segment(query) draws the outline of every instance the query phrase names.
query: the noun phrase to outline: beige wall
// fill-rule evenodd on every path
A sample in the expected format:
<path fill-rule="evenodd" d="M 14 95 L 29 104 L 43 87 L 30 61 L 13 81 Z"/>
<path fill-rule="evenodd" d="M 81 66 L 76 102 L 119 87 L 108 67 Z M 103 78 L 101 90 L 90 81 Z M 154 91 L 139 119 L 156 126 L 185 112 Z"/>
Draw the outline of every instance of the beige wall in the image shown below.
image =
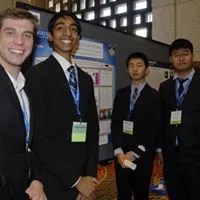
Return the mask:
<path fill-rule="evenodd" d="M 6 9 L 7 8 L 11 8 L 13 5 L 13 0 L 1 0 L 0 3 L 0 11 Z"/>
<path fill-rule="evenodd" d="M 16 1 L 20 1 L 25 3 L 29 3 L 31 1 L 29 0 L 0 0 L 0 10 L 4 10 L 3 9 L 15 7 Z"/>
<path fill-rule="evenodd" d="M 20 1 L 22 2 L 31 4 L 31 5 L 43 8 L 46 8 L 46 4 L 47 0 L 0 0 L 0 10 L 2 10 L 8 8 L 15 7 L 15 5 L 16 1 Z"/>
<path fill-rule="evenodd" d="M 153 19 L 152 36 L 153 39 L 159 41 L 169 44 L 175 39 L 180 37 L 189 39 L 193 43 L 194 47 L 195 55 L 194 60 L 200 60 L 200 25 L 199 21 L 200 17 L 200 0 L 152 0 Z"/>
<path fill-rule="evenodd" d="M 46 4 L 47 0 L 30 0 L 30 4 L 38 7 L 45 8 L 46 8 Z"/>

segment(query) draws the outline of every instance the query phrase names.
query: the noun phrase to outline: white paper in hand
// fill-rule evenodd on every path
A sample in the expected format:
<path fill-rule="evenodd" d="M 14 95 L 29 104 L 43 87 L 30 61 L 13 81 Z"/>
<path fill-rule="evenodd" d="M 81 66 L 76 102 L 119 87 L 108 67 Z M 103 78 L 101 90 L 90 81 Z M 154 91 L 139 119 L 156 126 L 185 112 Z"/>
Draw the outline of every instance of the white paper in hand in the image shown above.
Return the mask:
<path fill-rule="evenodd" d="M 125 159 L 124 161 L 124 165 L 133 170 L 135 170 L 137 166 L 136 164 L 130 161 Z"/>

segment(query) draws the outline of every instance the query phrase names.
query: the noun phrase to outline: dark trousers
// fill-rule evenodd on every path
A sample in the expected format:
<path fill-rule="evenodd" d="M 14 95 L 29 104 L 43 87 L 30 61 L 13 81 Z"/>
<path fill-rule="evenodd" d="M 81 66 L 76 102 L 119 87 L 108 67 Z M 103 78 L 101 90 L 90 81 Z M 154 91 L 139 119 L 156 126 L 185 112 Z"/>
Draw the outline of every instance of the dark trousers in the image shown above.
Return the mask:
<path fill-rule="evenodd" d="M 0 174 L 0 200 L 29 200 L 29 196 L 25 193 L 25 191 L 29 184 L 29 183 L 28 179 L 23 185 L 22 181 L 14 181 L 12 178 L 12 181 L 9 181 L 1 172 Z"/>
<path fill-rule="evenodd" d="M 194 166 L 188 166 L 183 164 L 173 163 L 166 163 L 164 167 L 164 174 L 167 190 L 170 200 L 199 200 L 200 198 L 199 193 L 200 195 L 200 168 L 198 168 Z"/>
<path fill-rule="evenodd" d="M 152 168 L 152 164 L 149 164 L 149 163 L 142 167 L 137 167 L 135 171 L 132 170 L 127 168 L 121 168 L 121 166 L 115 161 L 116 181 L 117 188 L 118 194 L 118 200 L 131 200 L 132 195 L 134 196 L 134 200 L 148 200 L 149 194 L 149 187 L 151 179 Z"/>
<path fill-rule="evenodd" d="M 76 188 L 75 187 L 73 188 L 67 189 L 67 186 L 66 188 L 59 182 L 60 181 L 56 179 L 50 174 L 46 174 L 44 181 L 43 179 L 44 189 L 48 200 L 75 200 L 77 198 L 78 192 Z"/>
<path fill-rule="evenodd" d="M 29 200 L 29 196 L 24 192 L 20 193 L 13 193 L 12 190 L 11 192 L 9 188 L 0 188 L 0 200 Z"/>

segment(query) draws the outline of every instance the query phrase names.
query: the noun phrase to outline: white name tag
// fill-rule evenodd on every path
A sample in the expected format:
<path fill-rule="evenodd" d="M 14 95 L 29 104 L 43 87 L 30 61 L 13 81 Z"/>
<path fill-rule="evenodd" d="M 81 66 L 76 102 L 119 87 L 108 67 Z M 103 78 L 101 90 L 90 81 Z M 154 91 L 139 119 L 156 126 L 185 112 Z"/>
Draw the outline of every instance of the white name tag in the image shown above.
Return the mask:
<path fill-rule="evenodd" d="M 123 120 L 123 133 L 124 133 L 128 134 L 133 135 L 133 131 L 134 123 L 130 121 Z"/>
<path fill-rule="evenodd" d="M 182 112 L 183 111 L 179 110 L 177 111 L 173 111 L 171 112 L 170 123 L 172 125 L 181 124 Z"/>
<path fill-rule="evenodd" d="M 83 122 L 73 122 L 72 134 L 72 138 L 71 141 L 74 142 L 86 142 L 86 135 L 87 127 L 87 123 Z"/>

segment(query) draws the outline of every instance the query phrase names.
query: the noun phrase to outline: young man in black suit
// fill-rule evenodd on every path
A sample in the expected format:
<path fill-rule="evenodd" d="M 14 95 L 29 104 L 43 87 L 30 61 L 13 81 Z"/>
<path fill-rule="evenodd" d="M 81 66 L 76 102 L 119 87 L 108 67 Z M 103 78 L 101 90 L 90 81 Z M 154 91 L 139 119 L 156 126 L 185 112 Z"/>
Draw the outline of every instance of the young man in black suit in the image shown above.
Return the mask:
<path fill-rule="evenodd" d="M 81 31 L 80 23 L 74 14 L 67 11 L 61 11 L 53 16 L 50 21 L 48 26 L 49 38 L 49 42 L 53 49 L 53 53 L 48 59 L 34 67 L 28 72 L 29 84 L 32 95 L 35 105 L 35 128 L 36 136 L 33 145 L 34 149 L 39 157 L 41 162 L 48 172 L 45 177 L 46 178 L 45 187 L 48 200 L 70 200 L 75 199 L 80 200 L 85 199 L 89 200 L 94 199 L 94 192 L 97 181 L 96 177 L 98 158 L 98 131 L 99 133 L 97 110 L 94 95 L 93 82 L 91 77 L 77 66 L 73 58 L 73 54 L 78 45 L 80 37 Z"/>
<path fill-rule="evenodd" d="M 148 200 L 149 186 L 151 178 L 153 163 L 157 145 L 157 137 L 159 137 L 160 129 L 161 106 L 158 92 L 152 88 L 145 82 L 145 78 L 149 72 L 147 56 L 142 53 L 136 52 L 129 55 L 127 59 L 127 68 L 128 74 L 131 80 L 131 85 L 119 90 L 116 95 L 113 108 L 111 128 L 115 159 L 116 179 L 118 194 L 118 200 L 131 200 L 132 192 L 134 195 L 134 200 Z M 127 162 L 133 162 L 137 165 L 135 170 L 127 167 Z"/>
<path fill-rule="evenodd" d="M 193 46 L 191 42 L 185 39 L 176 39 L 171 45 L 169 49 L 169 56 L 171 64 L 175 72 L 174 77 L 164 82 L 160 86 L 160 92 L 162 101 L 163 113 L 162 121 L 163 119 L 163 148 L 164 170 L 164 175 L 170 200 L 199 200 L 200 182 L 200 94 L 199 90 L 200 84 L 200 72 L 193 69 Z"/>
<path fill-rule="evenodd" d="M 27 199 L 36 200 L 47 200 L 43 190 L 43 186 L 40 180 L 41 178 L 35 155 L 31 150 L 31 144 L 33 136 L 32 133 L 32 113 L 30 109 L 31 103 L 27 95 L 27 91 L 25 87 L 25 79 L 20 70 L 22 64 L 31 53 L 33 48 L 34 39 L 36 35 L 37 27 L 37 19 L 31 14 L 25 10 L 19 9 L 6 9 L 0 13 L 0 200 L 23 200 Z"/>

